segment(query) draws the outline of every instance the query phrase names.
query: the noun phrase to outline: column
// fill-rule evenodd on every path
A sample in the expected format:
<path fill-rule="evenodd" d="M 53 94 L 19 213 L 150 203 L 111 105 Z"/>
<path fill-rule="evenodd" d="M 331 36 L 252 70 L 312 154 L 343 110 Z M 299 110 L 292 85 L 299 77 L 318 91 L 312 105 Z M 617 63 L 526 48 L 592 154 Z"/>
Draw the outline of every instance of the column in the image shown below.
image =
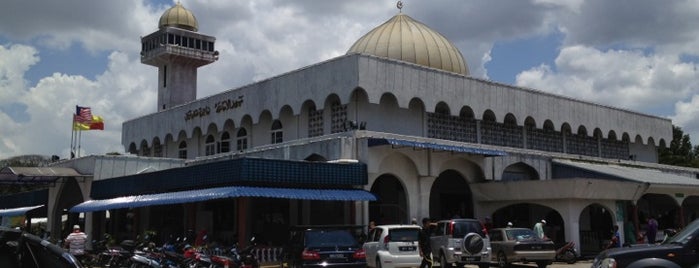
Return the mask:
<path fill-rule="evenodd" d="M 425 217 L 430 217 L 430 194 L 431 188 L 436 179 L 436 176 L 420 176 L 418 180 L 418 204 L 417 212 L 418 222 L 421 222 L 421 219 Z"/>

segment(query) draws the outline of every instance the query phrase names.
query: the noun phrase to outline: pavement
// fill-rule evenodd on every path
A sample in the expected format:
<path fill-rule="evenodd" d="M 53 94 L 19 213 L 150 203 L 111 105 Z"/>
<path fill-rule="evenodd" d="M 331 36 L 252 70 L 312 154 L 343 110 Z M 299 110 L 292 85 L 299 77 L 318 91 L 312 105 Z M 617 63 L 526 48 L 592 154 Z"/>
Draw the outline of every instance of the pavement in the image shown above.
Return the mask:
<path fill-rule="evenodd" d="M 555 262 L 552 264 L 547 266 L 547 268 L 590 268 L 592 263 L 592 260 L 581 260 L 573 264 L 568 264 L 560 262 Z M 515 268 L 529 268 L 536 267 L 538 266 L 534 263 L 523 264 L 521 263 L 515 263 L 510 266 L 510 267 Z M 477 266 L 466 265 L 465 267 L 470 268 L 477 268 Z M 493 267 L 498 267 L 496 266 L 490 266 Z"/>
<path fill-rule="evenodd" d="M 547 268 L 590 268 L 593 260 L 581 260 L 573 264 L 568 264 L 560 262 L 555 262 L 552 264 L 547 266 Z M 514 263 L 509 267 L 516 268 L 527 268 L 538 267 L 535 263 L 524 264 L 520 263 Z M 261 268 L 279 268 L 279 265 L 262 265 Z M 476 268 L 479 266 L 467 265 L 463 268 Z M 438 265 L 433 267 L 439 267 Z M 493 267 L 498 267 L 494 265 Z"/>
<path fill-rule="evenodd" d="M 586 260 L 580 260 L 573 264 L 568 264 L 561 262 L 555 262 L 552 264 L 547 266 L 547 268 L 590 268 L 592 264 L 592 260 Z M 530 263 L 526 264 L 522 263 L 514 263 L 509 267 L 514 268 L 535 268 L 538 266 L 534 263 Z M 267 263 L 269 264 L 264 264 L 259 267 L 263 268 L 279 268 L 278 264 Z M 478 268 L 478 266 L 472 265 L 465 265 L 465 268 Z M 432 267 L 440 268 L 439 264 Z M 498 267 L 494 263 L 491 267 Z"/>

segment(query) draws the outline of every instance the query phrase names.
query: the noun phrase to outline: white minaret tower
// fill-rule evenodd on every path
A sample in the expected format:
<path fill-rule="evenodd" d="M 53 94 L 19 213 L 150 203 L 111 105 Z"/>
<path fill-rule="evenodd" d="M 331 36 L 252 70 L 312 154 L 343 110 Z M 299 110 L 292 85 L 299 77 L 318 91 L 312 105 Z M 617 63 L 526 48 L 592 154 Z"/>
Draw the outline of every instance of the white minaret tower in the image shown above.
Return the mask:
<path fill-rule="evenodd" d="M 196 99 L 197 71 L 198 67 L 214 62 L 218 59 L 218 51 L 214 50 L 215 37 L 198 33 L 198 23 L 193 14 L 179 3 L 164 12 L 159 21 L 159 30 L 147 36 L 141 38 L 142 45 L 141 56 L 141 62 L 158 68 L 158 111 L 162 111 L 178 105 L 192 101 Z"/>

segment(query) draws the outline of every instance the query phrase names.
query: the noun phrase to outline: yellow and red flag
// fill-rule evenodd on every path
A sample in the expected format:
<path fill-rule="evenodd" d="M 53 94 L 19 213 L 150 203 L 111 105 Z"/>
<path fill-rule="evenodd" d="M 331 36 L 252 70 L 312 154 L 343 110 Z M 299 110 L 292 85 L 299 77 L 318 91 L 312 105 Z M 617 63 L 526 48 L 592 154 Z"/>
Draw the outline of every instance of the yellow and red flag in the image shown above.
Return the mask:
<path fill-rule="evenodd" d="M 104 130 L 104 125 L 103 118 L 100 116 L 91 115 L 91 120 L 85 120 L 85 118 L 80 116 L 81 115 L 76 114 L 75 116 L 74 114 L 73 126 L 73 130 L 77 130 L 81 131 L 86 130 Z"/>
<path fill-rule="evenodd" d="M 92 130 L 104 130 L 104 124 L 103 120 L 101 116 L 97 116 L 93 115 L 92 118 L 92 120 L 89 126 L 89 129 Z"/>

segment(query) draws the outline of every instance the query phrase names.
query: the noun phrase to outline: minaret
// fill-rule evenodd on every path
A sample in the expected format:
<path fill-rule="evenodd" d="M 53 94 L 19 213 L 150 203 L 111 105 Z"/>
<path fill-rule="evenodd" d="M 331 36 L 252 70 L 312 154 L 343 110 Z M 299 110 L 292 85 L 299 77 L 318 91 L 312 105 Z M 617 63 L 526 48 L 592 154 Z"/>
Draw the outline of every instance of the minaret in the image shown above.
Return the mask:
<path fill-rule="evenodd" d="M 142 38 L 141 62 L 158 68 L 158 112 L 192 101 L 196 100 L 197 71 L 198 67 L 214 62 L 218 59 L 218 51 L 214 50 L 215 37 L 198 33 L 198 23 L 193 14 L 179 3 L 164 12 L 159 21 L 159 30 Z"/>

